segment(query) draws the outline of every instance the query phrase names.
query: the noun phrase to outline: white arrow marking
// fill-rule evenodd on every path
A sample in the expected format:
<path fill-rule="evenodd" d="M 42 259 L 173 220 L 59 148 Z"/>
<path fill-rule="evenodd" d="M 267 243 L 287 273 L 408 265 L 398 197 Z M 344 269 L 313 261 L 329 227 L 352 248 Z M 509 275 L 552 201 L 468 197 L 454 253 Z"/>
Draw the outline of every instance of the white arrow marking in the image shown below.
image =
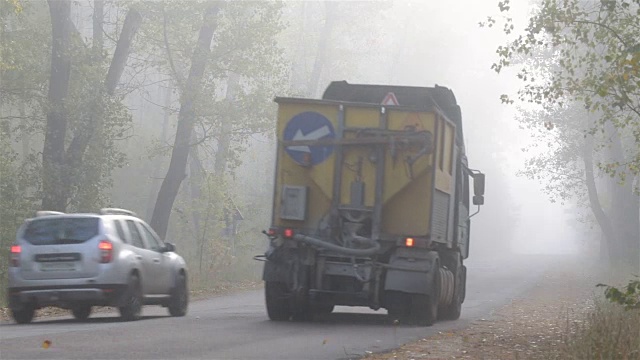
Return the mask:
<path fill-rule="evenodd" d="M 298 129 L 294 136 L 292 140 L 294 141 L 301 140 L 317 140 L 331 134 L 331 131 L 327 125 L 312 131 L 304 135 L 300 129 Z M 310 153 L 311 151 L 309 146 L 289 146 L 287 150 L 293 151 L 297 151 Z"/>

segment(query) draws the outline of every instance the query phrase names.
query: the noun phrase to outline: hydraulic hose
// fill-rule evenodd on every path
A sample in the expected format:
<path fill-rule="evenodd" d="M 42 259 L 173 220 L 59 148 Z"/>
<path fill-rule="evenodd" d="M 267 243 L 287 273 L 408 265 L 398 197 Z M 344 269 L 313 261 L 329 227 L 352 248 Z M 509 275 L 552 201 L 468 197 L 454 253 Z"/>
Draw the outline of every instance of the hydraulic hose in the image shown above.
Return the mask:
<path fill-rule="evenodd" d="M 368 256 L 376 254 L 380 248 L 379 243 L 373 241 L 373 246 L 369 248 L 365 249 L 358 249 L 348 248 L 337 245 L 320 240 L 315 238 L 300 234 L 296 234 L 293 239 L 311 245 L 335 251 L 343 254 L 357 256 Z"/>

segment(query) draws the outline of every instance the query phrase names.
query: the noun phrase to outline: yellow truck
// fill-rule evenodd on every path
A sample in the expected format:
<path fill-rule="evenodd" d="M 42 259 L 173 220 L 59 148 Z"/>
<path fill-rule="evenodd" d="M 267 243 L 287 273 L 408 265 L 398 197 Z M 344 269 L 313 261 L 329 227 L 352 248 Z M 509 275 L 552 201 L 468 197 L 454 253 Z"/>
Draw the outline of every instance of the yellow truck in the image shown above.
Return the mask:
<path fill-rule="evenodd" d="M 444 87 L 417 87 L 350 84 L 344 81 L 330 83 L 321 100 L 278 97 L 277 151 L 271 228 L 263 233 L 269 238 L 269 248 L 263 256 L 266 307 L 269 318 L 276 321 L 311 320 L 315 314 L 330 313 L 336 305 L 367 306 L 375 310 L 385 308 L 391 317 L 403 323 L 431 325 L 438 319 L 458 319 L 465 296 L 466 268 L 463 264 L 469 253 L 470 216 L 470 178 L 474 186 L 473 204 L 480 206 L 484 201 L 484 174 L 468 167 L 464 144 L 460 109 L 451 90 Z"/>

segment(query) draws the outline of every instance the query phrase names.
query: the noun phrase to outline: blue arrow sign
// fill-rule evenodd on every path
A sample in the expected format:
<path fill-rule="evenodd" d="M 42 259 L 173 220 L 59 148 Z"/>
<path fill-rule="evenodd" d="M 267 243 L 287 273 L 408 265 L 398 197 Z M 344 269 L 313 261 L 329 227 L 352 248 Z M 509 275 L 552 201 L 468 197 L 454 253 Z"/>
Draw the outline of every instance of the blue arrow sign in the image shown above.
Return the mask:
<path fill-rule="evenodd" d="M 327 138 L 335 138 L 335 132 L 332 124 L 326 117 L 319 113 L 315 112 L 303 112 L 292 117 L 287 124 L 283 133 L 283 137 L 285 141 L 306 140 L 317 140 Z M 326 160 L 333 153 L 333 146 L 310 146 L 304 145 L 302 146 L 289 146 L 285 148 L 286 152 L 293 160 L 302 165 L 316 165 Z"/>

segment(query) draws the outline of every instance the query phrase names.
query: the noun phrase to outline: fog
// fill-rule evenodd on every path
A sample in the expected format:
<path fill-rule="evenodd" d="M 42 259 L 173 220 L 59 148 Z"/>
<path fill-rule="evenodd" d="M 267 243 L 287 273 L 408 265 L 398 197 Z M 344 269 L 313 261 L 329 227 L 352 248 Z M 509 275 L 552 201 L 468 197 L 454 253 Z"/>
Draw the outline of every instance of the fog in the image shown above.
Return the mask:
<path fill-rule="evenodd" d="M 574 208 L 551 202 L 540 183 L 517 174 L 522 168 L 527 155 L 521 150 L 531 143 L 531 134 L 519 127 L 516 118 L 518 107 L 500 103 L 501 94 L 514 94 L 521 84 L 511 69 L 498 75 L 490 66 L 497 61 L 496 48 L 508 40 L 501 28 L 480 28 L 478 23 L 499 15 L 497 4 L 494 0 L 469 1 L 414 1 L 332 2 L 342 7 L 335 11 L 334 27 L 326 46 L 325 64 L 313 95 L 318 98 L 331 80 L 346 80 L 351 83 L 386 84 L 417 86 L 446 86 L 453 90 L 462 109 L 465 138 L 470 166 L 487 173 L 487 189 L 486 204 L 472 221 L 471 258 L 508 253 L 557 254 L 574 253 L 592 246 L 583 236 L 589 227 L 576 221 L 578 216 Z M 292 65 L 291 81 L 304 83 L 314 65 L 314 57 L 321 42 L 326 7 L 322 2 L 285 2 L 284 20 L 290 26 L 280 43 Z M 253 175 L 257 171 L 266 175 L 262 179 L 272 180 L 274 143 L 269 136 L 258 135 L 248 139 L 249 147 L 241 157 L 242 165 L 237 169 L 240 187 L 235 190 L 239 195 L 251 193 Z M 530 9 L 526 1 L 511 5 L 516 27 L 525 27 Z M 139 99 L 140 106 L 135 106 L 142 117 L 148 117 L 150 111 L 159 111 L 158 107 Z M 295 43 L 287 33 L 301 29 L 311 41 Z M 262 200 L 261 207 L 265 213 L 269 211 L 268 193 L 254 195 Z"/>
<path fill-rule="evenodd" d="M 202 277 L 224 270 L 239 270 L 226 279 L 246 278 L 245 268 L 258 278 L 261 265 L 250 259 L 268 244 L 260 232 L 270 224 L 275 157 L 275 96 L 320 97 L 330 81 L 345 80 L 351 83 L 420 86 L 446 86 L 453 91 L 461 108 L 469 166 L 487 174 L 486 203 L 472 220 L 470 259 L 515 253 L 538 254 L 564 254 L 593 249 L 598 238 L 583 221 L 590 213 L 573 201 L 551 203 L 542 183 L 518 175 L 531 153 L 522 152 L 535 139 L 519 126 L 517 105 L 502 105 L 500 95 L 515 94 L 522 85 L 511 68 L 498 74 L 490 68 L 498 59 L 496 48 L 508 41 L 503 29 L 482 27 L 478 24 L 500 14 L 496 0 L 336 2 L 288 1 L 281 3 L 228 1 L 213 39 L 195 124 L 191 132 L 194 142 L 177 197 L 163 211 L 170 214 L 166 239 L 174 242 L 189 261 L 202 270 Z M 149 222 L 156 214 L 160 187 L 167 175 L 185 91 L 179 87 L 188 76 L 204 4 L 199 2 L 138 2 L 143 20 L 118 86 L 109 124 L 110 138 L 88 147 L 83 181 L 70 190 L 69 210 L 96 211 L 101 205 L 132 209 Z M 24 169 L 40 175 L 47 109 L 34 99 L 29 89 L 48 84 L 51 28 L 38 25 L 51 20 L 43 2 L 24 1 L 25 9 L 21 15 L 6 15 L 7 30 L 1 35 L 19 41 L 3 43 L 15 58 L 29 57 L 20 81 L 7 77 L 4 83 L 24 90 L 24 94 L 3 102 L 2 116 L 30 118 L 33 124 L 11 126 L 6 146 L 15 152 L 10 169 Z M 73 101 L 70 132 L 82 131 L 79 119 L 85 119 L 86 106 L 93 106 L 89 95 L 100 77 L 73 69 L 71 96 Z M 107 2 L 103 23 L 105 59 L 96 72 L 106 72 L 130 2 Z M 71 7 L 71 22 L 89 50 L 95 26 L 93 1 L 77 1 Z M 41 178 L 32 175 L 17 199 L 25 200 L 21 208 L 3 216 L 19 220 L 41 205 Z M 526 0 L 511 4 L 516 30 L 526 26 L 530 9 Z M 15 234 L 15 223 L 2 227 L 3 234 Z M 19 183 L 22 178 L 3 177 Z M 214 219 L 202 226 L 201 219 Z"/>
<path fill-rule="evenodd" d="M 492 0 L 470 1 L 455 1 L 375 2 L 384 9 L 384 19 L 377 30 L 383 44 L 391 44 L 395 50 L 390 61 L 373 62 L 354 74 L 346 74 L 346 80 L 352 83 L 366 83 L 429 86 L 436 84 L 449 87 L 453 90 L 462 109 L 465 138 L 470 167 L 487 172 L 487 189 L 486 204 L 473 220 L 471 256 L 475 253 L 486 254 L 507 249 L 519 253 L 542 253 L 551 254 L 576 252 L 581 248 L 576 229 L 568 225 L 574 215 L 566 212 L 567 208 L 557 203 L 552 204 L 538 182 L 516 175 L 523 167 L 525 156 L 521 149 L 530 141 L 530 134 L 518 127 L 515 107 L 501 104 L 499 95 L 516 93 L 519 83 L 513 71 L 498 75 L 490 66 L 497 61 L 496 48 L 507 40 L 501 29 L 481 28 L 478 23 L 499 13 L 496 2 Z M 525 1 L 514 3 L 515 24 L 525 26 L 529 9 Z"/>
<path fill-rule="evenodd" d="M 428 1 L 351 3 L 355 7 L 371 5 L 372 19 L 356 19 L 354 23 L 340 28 L 344 33 L 333 34 L 336 44 L 345 38 L 370 37 L 369 42 L 382 48 L 368 50 L 366 57 L 351 56 L 350 64 L 325 69 L 315 95 L 319 97 L 329 81 L 346 80 L 351 83 L 386 84 L 417 86 L 446 86 L 453 90 L 462 109 L 465 138 L 470 166 L 487 173 L 487 189 L 486 204 L 472 221 L 471 256 L 490 256 L 507 252 L 538 254 L 557 254 L 576 253 L 586 246 L 580 237 L 587 225 L 569 226 L 576 217 L 570 208 L 550 201 L 538 182 L 517 175 L 525 160 L 522 148 L 532 141 L 529 133 L 519 128 L 516 118 L 517 107 L 500 103 L 500 95 L 517 91 L 519 84 L 513 71 L 498 75 L 490 66 L 497 61 L 496 48 L 507 40 L 504 33 L 498 29 L 481 28 L 478 23 L 499 12 L 494 0 L 470 1 L 457 0 L 444 2 Z M 308 1 L 304 20 L 320 22 L 323 10 L 321 4 Z M 517 26 L 525 26 L 529 8 L 525 2 L 519 2 L 513 9 Z M 256 164 L 255 160 L 242 167 L 249 172 Z M 336 49 L 329 46 L 329 56 L 340 56 Z M 289 56 L 295 56 L 299 48 L 288 49 Z M 288 2 L 289 6 L 304 6 L 297 2 Z M 289 15 L 299 14 L 300 9 L 293 9 Z M 309 68 L 313 62 L 307 61 L 305 65 Z M 307 51 L 313 53 L 313 44 Z"/>

